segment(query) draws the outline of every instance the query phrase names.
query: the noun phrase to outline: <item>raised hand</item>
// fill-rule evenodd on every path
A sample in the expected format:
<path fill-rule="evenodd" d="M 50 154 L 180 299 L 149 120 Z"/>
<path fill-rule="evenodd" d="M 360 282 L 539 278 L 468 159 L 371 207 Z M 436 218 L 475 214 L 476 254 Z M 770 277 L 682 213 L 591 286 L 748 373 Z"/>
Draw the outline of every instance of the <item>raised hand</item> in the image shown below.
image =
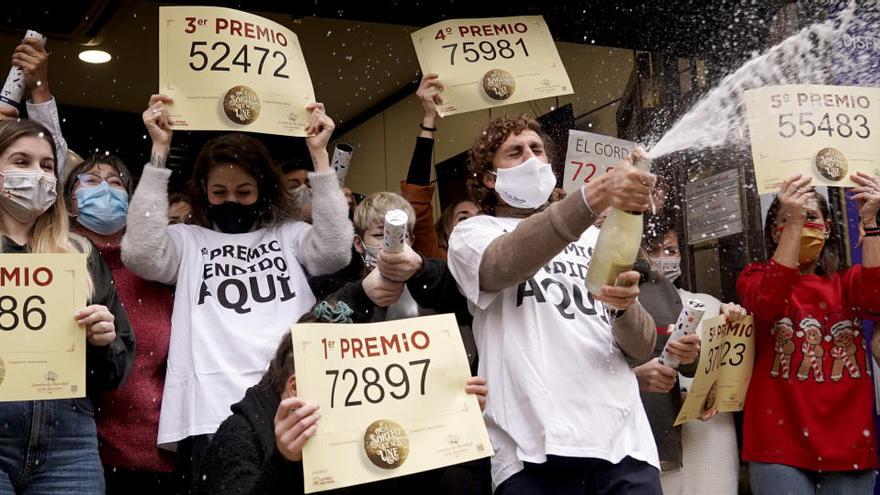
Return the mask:
<path fill-rule="evenodd" d="M 329 156 L 327 150 L 327 146 L 335 128 L 335 122 L 325 113 L 325 108 L 323 103 L 312 103 L 306 107 L 310 112 L 310 116 L 305 128 L 307 135 L 306 142 L 311 155 L 316 172 L 322 172 L 330 169 Z"/>
<path fill-rule="evenodd" d="M 790 219 L 795 222 L 802 222 L 806 215 L 806 202 L 813 192 L 811 185 L 812 178 L 801 174 L 796 174 L 784 180 L 777 195 L 780 205 L 779 215 L 777 217 L 777 222 L 784 223 Z"/>
<path fill-rule="evenodd" d="M 624 211 L 643 212 L 649 207 L 652 188 L 656 180 L 656 175 L 641 170 L 633 166 L 636 161 L 646 157 L 645 151 L 638 147 L 627 157 L 586 186 L 587 199 L 592 210 L 598 213 L 610 206 Z"/>
<path fill-rule="evenodd" d="M 170 97 L 159 94 L 155 94 L 150 97 L 148 107 L 142 114 L 142 119 L 152 141 L 153 154 L 161 158 L 163 163 L 168 154 L 173 133 L 171 118 L 166 105 L 174 102 Z"/>
<path fill-rule="evenodd" d="M 852 199 L 855 200 L 858 207 L 862 225 L 876 226 L 878 211 L 880 211 L 880 183 L 875 177 L 863 172 L 859 172 L 850 176 L 851 180 L 859 186 L 852 189 Z"/>
<path fill-rule="evenodd" d="M 442 104 L 443 100 L 441 93 L 445 86 L 439 80 L 439 75 L 430 73 L 423 76 L 416 93 L 421 103 L 423 110 L 423 125 L 427 127 L 433 127 L 438 116 L 437 105 Z"/>
<path fill-rule="evenodd" d="M 25 77 L 25 86 L 36 104 L 47 101 L 51 98 L 49 90 L 48 71 L 48 54 L 37 38 L 26 38 L 16 48 L 12 57 L 12 64 L 21 68 Z"/>

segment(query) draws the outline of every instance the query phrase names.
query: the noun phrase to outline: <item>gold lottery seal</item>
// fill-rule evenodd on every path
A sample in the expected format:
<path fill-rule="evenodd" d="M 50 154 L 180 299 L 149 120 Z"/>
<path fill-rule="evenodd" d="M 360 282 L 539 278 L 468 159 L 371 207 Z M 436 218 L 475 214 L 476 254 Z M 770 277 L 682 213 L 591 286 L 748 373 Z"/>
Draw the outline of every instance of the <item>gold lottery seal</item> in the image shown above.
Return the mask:
<path fill-rule="evenodd" d="M 223 108 L 226 115 L 229 119 L 238 124 L 245 125 L 251 124 L 259 117 L 261 105 L 260 100 L 256 92 L 247 86 L 240 85 L 232 88 L 225 93 L 223 100 Z"/>
<path fill-rule="evenodd" d="M 403 427 L 391 420 L 381 419 L 372 423 L 368 426 L 364 435 L 364 448 L 370 461 L 379 468 L 386 469 L 395 469 L 404 463 L 408 456 L 409 450 L 409 442 L 408 437 Z"/>
<path fill-rule="evenodd" d="M 482 81 L 484 90 L 489 97 L 496 100 L 506 100 L 514 93 L 516 86 L 515 78 L 512 74 L 504 70 L 498 69 L 492 69 L 485 74 Z"/>
<path fill-rule="evenodd" d="M 838 181 L 846 177 L 848 170 L 848 163 L 844 154 L 840 151 L 834 148 L 828 147 L 820 150 L 817 154 L 815 159 L 816 167 L 820 174 L 827 179 L 833 181 Z"/>

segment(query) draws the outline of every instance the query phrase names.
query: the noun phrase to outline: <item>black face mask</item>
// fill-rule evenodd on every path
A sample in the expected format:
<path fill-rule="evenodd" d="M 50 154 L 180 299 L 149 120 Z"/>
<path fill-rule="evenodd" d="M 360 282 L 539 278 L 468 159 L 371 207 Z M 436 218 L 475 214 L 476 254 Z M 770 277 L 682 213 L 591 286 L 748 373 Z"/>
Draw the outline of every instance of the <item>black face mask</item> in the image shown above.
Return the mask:
<path fill-rule="evenodd" d="M 225 202 L 218 205 L 208 204 L 207 211 L 208 218 L 212 222 L 224 233 L 237 234 L 249 232 L 252 228 L 257 220 L 262 214 L 264 210 L 263 206 L 259 200 L 253 204 L 249 205 L 245 205 L 235 202 Z"/>

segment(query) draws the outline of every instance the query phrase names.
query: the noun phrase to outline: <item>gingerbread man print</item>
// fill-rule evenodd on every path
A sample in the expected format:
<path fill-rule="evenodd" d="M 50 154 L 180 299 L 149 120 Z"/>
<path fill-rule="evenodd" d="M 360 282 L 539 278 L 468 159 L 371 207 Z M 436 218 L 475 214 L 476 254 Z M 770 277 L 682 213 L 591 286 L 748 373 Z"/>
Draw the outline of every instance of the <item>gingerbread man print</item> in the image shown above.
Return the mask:
<path fill-rule="evenodd" d="M 851 378 L 860 378 L 861 374 L 856 357 L 857 347 L 855 339 L 859 334 L 858 330 L 854 330 L 851 320 L 843 320 L 834 324 L 831 328 L 831 335 L 833 339 L 833 345 L 830 351 L 832 359 L 832 368 L 830 378 L 833 381 L 838 381 L 842 379 L 845 368 Z"/>
<path fill-rule="evenodd" d="M 771 334 L 775 338 L 774 347 L 775 357 L 770 374 L 773 378 L 778 377 L 781 370 L 782 378 L 789 379 L 792 357 L 796 347 L 792 339 L 794 335 L 794 328 L 792 322 L 789 318 L 783 318 L 776 322 L 771 330 Z"/>
<path fill-rule="evenodd" d="M 803 355 L 797 375 L 798 380 L 806 381 L 812 371 L 815 382 L 820 383 L 824 382 L 823 363 L 824 365 L 824 350 L 821 344 L 823 339 L 821 325 L 815 318 L 805 318 L 799 322 L 800 330 L 796 336 L 804 338 L 801 349 Z"/>

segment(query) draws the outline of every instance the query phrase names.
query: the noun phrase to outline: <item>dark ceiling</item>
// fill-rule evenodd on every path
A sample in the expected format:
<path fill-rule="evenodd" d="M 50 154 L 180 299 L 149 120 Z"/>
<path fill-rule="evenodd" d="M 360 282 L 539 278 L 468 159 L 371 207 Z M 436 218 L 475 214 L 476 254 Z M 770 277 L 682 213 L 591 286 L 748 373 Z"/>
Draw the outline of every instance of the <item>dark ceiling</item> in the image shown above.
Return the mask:
<path fill-rule="evenodd" d="M 4 2 L 0 17 L 1 52 L 10 52 L 27 28 L 38 30 L 51 39 L 53 91 L 66 108 L 83 107 L 82 117 L 68 112 L 68 131 L 79 130 L 78 123 L 96 121 L 88 108 L 104 111 L 97 123 L 108 130 L 119 128 L 121 120 L 131 121 L 130 134 L 141 135 L 139 115 L 147 96 L 157 88 L 158 53 L 154 50 L 159 5 L 178 4 L 223 6 L 257 13 L 281 22 L 312 41 L 304 51 L 316 89 L 328 104 L 340 133 L 414 91 L 419 71 L 408 34 L 414 28 L 453 18 L 501 17 L 515 15 L 543 15 L 557 41 L 658 52 L 672 56 L 704 59 L 713 80 L 739 65 L 751 52 L 767 46 L 769 29 L 785 0 L 647 0 L 639 1 L 589 0 L 567 1 L 383 0 L 338 1 L 324 0 L 280 0 L 159 2 L 154 0 L 12 0 Z M 74 59 L 84 43 L 110 48 L 116 58 L 108 65 L 87 67 Z M 823 15 L 832 0 L 801 0 L 796 3 L 801 21 Z M 107 146 L 107 139 L 85 126 L 80 141 L 94 148 Z M 375 64 L 387 63 L 383 77 L 373 77 Z M 579 70 L 596 71 L 596 67 L 568 67 L 569 71 Z M 390 51 L 373 44 L 389 42 Z M 129 117 L 107 112 L 132 112 Z"/>
<path fill-rule="evenodd" d="M 297 18 L 312 16 L 413 26 L 428 25 L 443 19 L 538 14 L 544 15 L 556 40 L 662 52 L 683 56 L 715 57 L 728 55 L 737 56 L 761 47 L 771 20 L 785 0 L 656 0 L 634 1 L 584 0 L 558 2 L 511 0 L 504 1 L 424 0 L 376 0 L 355 2 L 322 0 L 300 1 L 293 0 L 205 1 L 194 0 L 189 2 L 155 2 L 159 4 L 191 4 L 224 6 L 252 11 L 272 12 Z M 94 38 L 117 16 L 124 15 L 134 2 L 127 0 L 65 0 L 44 2 L 12 2 L 3 9 L 1 30 L 18 29 L 25 25 L 38 27 L 48 34 L 78 41 Z M 816 10 L 820 12 L 827 1 L 816 0 Z"/>

